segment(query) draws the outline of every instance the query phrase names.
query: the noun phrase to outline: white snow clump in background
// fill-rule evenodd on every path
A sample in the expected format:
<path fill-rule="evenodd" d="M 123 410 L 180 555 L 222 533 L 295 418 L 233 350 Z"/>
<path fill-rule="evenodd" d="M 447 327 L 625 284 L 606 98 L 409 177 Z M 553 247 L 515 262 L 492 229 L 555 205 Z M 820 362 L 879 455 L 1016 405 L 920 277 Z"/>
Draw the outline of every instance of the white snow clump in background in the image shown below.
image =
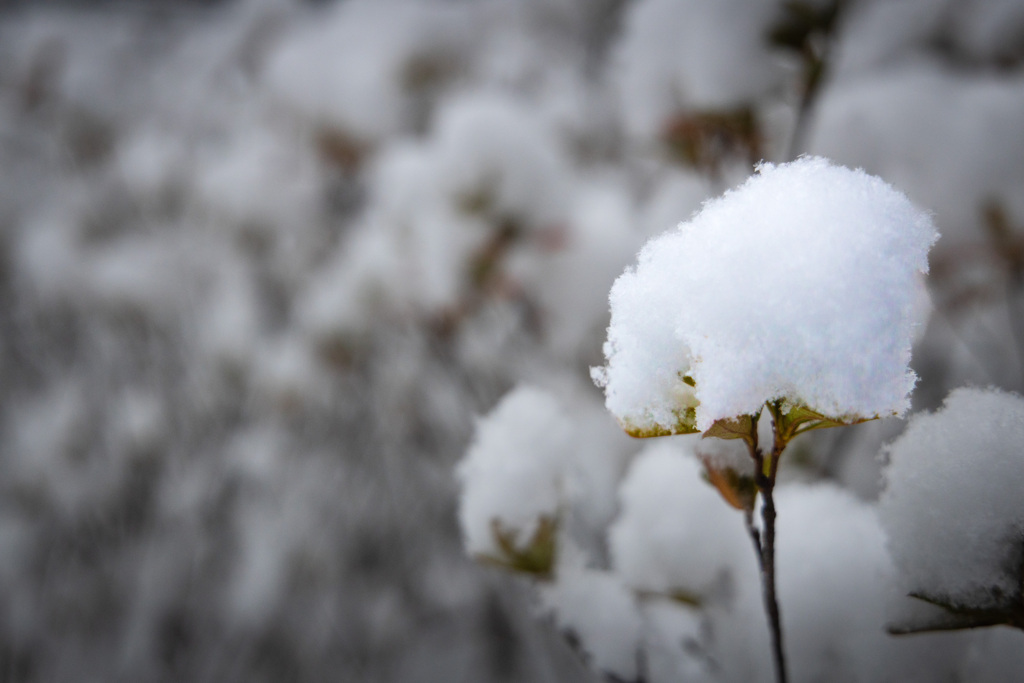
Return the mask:
<path fill-rule="evenodd" d="M 609 530 L 609 543 L 614 567 L 627 584 L 638 590 L 670 595 L 677 594 L 692 598 L 701 598 L 713 593 L 731 579 L 729 568 L 753 561 L 740 515 L 727 506 L 713 487 L 702 479 L 700 463 L 693 454 L 691 438 L 654 441 L 637 457 L 620 488 L 621 514 Z"/>
<path fill-rule="evenodd" d="M 785 399 L 834 418 L 869 417 L 904 413 L 916 377 L 909 367 L 911 341 L 918 325 L 920 276 L 927 271 L 927 252 L 938 236 L 929 216 L 915 208 L 905 196 L 875 176 L 833 165 L 825 158 L 811 157 L 780 165 L 764 164 L 742 186 L 706 203 L 698 216 L 644 245 L 636 265 L 618 278 L 610 293 L 611 319 L 605 350 L 608 366 L 594 370 L 595 380 L 606 389 L 606 405 L 626 428 L 677 430 L 688 408 L 696 407 L 695 427 L 703 432 L 717 420 L 757 412 L 766 401 Z M 683 376 L 694 379 L 696 387 L 689 386 Z"/>
<path fill-rule="evenodd" d="M 291 30 L 269 63 L 267 75 L 271 92 L 284 106 L 301 114 L 312 123 L 348 137 L 352 144 L 365 145 L 378 143 L 410 126 L 414 113 L 414 91 L 418 81 L 440 76 L 446 67 L 453 67 L 467 47 L 467 32 L 458 14 L 441 4 L 400 1 L 370 2 L 358 0 L 342 3 Z"/>
<path fill-rule="evenodd" d="M 1021 593 L 1024 546 L 1024 477 L 1024 398 L 1000 391 L 964 388 L 952 391 L 939 412 L 914 416 L 903 435 L 888 448 L 889 464 L 885 472 L 886 486 L 880 501 L 880 514 L 889 537 L 889 548 L 900 571 L 905 593 L 914 592 L 954 604 L 975 608 L 993 608 Z"/>
<path fill-rule="evenodd" d="M 618 56 L 618 83 L 623 117 L 628 131 L 637 136 L 657 136 L 669 118 L 681 110 L 719 110 L 749 103 L 776 83 L 781 71 L 764 38 L 777 9 L 774 3 L 757 0 L 646 0 L 633 4 L 626 16 L 623 39 Z"/>
<path fill-rule="evenodd" d="M 457 310 L 475 286 L 473 270 L 508 242 L 536 257 L 540 232 L 563 222 L 567 213 L 567 164 L 553 131 L 527 107 L 507 95 L 481 94 L 453 99 L 439 111 L 433 136 L 425 141 L 400 141 L 386 147 L 375 159 L 370 172 L 373 189 L 366 211 L 328 267 L 311 286 L 311 294 L 299 317 L 316 336 L 352 336 L 382 317 L 408 315 L 428 316 Z"/>
<path fill-rule="evenodd" d="M 638 654 L 643 624 L 633 593 L 623 584 L 621 578 L 615 573 L 576 567 L 561 566 L 557 583 L 544 587 L 542 594 L 545 606 L 550 609 L 560 629 L 574 635 L 586 652 L 592 665 L 598 669 L 612 673 L 622 680 L 636 680 L 638 672 Z"/>
<path fill-rule="evenodd" d="M 529 543 L 541 518 L 555 520 L 558 515 L 566 466 L 565 455 L 573 445 L 569 420 L 559 402 L 546 391 L 527 386 L 520 386 L 505 396 L 493 411 L 478 422 L 474 442 L 457 468 L 457 474 L 463 488 L 459 516 L 467 552 L 473 555 L 502 556 L 493 532 L 493 525 L 496 521 L 504 532 L 515 534 L 515 542 L 521 546 Z"/>
<path fill-rule="evenodd" d="M 927 681 L 939 679 L 957 648 L 949 648 L 941 655 L 919 640 L 891 637 L 885 630 L 887 606 L 895 596 L 894 571 L 875 506 L 864 502 L 838 487 L 824 484 L 813 486 L 781 486 L 777 493 L 779 516 L 786 521 L 779 526 L 777 555 L 778 589 L 792 679 L 796 681 L 836 680 L 835 671 L 845 671 L 844 681 Z M 753 582 L 744 587 L 752 616 L 760 605 L 759 587 Z"/>
<path fill-rule="evenodd" d="M 1024 180 L 1024 171 L 1017 163 L 1024 153 L 1024 138 L 1016 133 L 1024 127 L 1024 77 L 1017 73 L 971 78 L 935 66 L 915 63 L 873 78 L 850 79 L 824 92 L 809 140 L 809 150 L 846 165 L 862 167 L 896 185 L 918 204 L 929 208 L 944 237 L 935 249 L 958 254 L 967 245 L 988 240 L 979 206 L 997 199 L 1013 217 L 1024 215 L 1024 196 L 1018 191 Z M 916 161 L 934 154 L 947 159 L 958 159 L 958 163 L 923 163 Z M 977 121 L 969 127 L 962 124 L 967 114 Z M 978 149 L 989 150 L 983 155 L 973 154 Z"/>

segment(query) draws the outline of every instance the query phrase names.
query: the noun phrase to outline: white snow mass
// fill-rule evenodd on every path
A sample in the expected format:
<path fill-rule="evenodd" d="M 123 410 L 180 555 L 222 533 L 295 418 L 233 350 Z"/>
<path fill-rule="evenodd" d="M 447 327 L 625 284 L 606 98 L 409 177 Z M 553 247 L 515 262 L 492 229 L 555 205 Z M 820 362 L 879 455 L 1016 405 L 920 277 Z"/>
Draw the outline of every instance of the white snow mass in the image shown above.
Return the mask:
<path fill-rule="evenodd" d="M 939 412 L 915 416 L 902 436 L 889 447 L 885 490 L 880 501 L 881 519 L 889 537 L 889 547 L 901 575 L 905 594 L 911 592 L 951 604 L 982 609 L 998 608 L 1007 600 L 1019 599 L 1024 548 L 1024 464 L 1024 398 L 1000 391 L 963 388 L 952 391 Z"/>
<path fill-rule="evenodd" d="M 609 529 L 609 544 L 614 567 L 628 585 L 638 590 L 701 599 L 714 592 L 722 582 L 728 580 L 731 568 L 753 562 L 740 516 L 725 505 L 714 488 L 702 479 L 700 462 L 692 454 L 693 445 L 688 439 L 683 442 L 675 440 L 659 440 L 643 450 L 631 468 L 620 489 L 621 515 Z"/>
<path fill-rule="evenodd" d="M 496 522 L 504 533 L 514 534 L 518 550 L 528 545 L 542 519 L 557 520 L 565 471 L 565 455 L 571 446 L 572 434 L 569 420 L 558 401 L 545 391 L 527 386 L 521 386 L 505 396 L 494 410 L 478 422 L 475 440 L 457 470 L 463 489 L 459 513 L 466 550 L 471 554 L 499 557 L 503 554 L 494 532 Z"/>
<path fill-rule="evenodd" d="M 764 164 L 743 185 L 708 203 L 691 220 L 645 244 L 635 266 L 618 278 L 610 292 L 611 318 L 605 349 L 607 367 L 594 369 L 595 380 L 606 389 L 606 405 L 629 432 L 639 435 L 706 430 L 717 420 L 757 412 L 766 401 L 781 399 L 842 420 L 904 413 L 916 378 L 908 366 L 912 338 L 919 321 L 920 275 L 927 272 L 927 252 L 939 236 L 928 215 L 914 207 L 905 196 L 877 177 L 834 165 L 824 158 L 808 157 L 783 165 Z"/>

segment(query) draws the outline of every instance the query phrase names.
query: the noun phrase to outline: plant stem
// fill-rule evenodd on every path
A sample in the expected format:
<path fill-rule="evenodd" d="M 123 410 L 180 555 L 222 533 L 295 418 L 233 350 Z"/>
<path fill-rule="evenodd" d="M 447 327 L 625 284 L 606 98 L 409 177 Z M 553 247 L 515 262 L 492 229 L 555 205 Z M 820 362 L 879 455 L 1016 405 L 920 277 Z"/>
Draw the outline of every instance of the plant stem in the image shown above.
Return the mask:
<path fill-rule="evenodd" d="M 757 553 L 762 581 L 763 601 L 769 625 L 777 683 L 786 683 L 788 679 L 783 643 L 783 635 L 776 591 L 775 560 L 775 531 L 776 511 L 773 494 L 779 460 L 785 445 L 778 432 L 777 419 L 773 419 L 775 438 L 765 472 L 765 456 L 758 446 L 755 427 L 748 445 L 756 466 L 755 483 L 762 498 L 762 511 L 763 531 L 759 532 L 753 525 L 752 511 L 745 512 L 745 524 L 754 544 Z M 776 418 L 775 411 L 771 415 Z"/>
<path fill-rule="evenodd" d="M 755 553 L 759 564 L 759 568 L 762 576 L 764 572 L 763 561 L 763 555 L 760 532 L 754 524 L 752 511 L 746 510 L 744 513 L 744 523 L 748 534 L 751 538 L 755 549 Z"/>
<path fill-rule="evenodd" d="M 779 609 L 776 592 L 775 561 L 775 526 L 776 512 L 773 495 L 774 480 L 766 477 L 767 485 L 761 489 L 763 499 L 762 516 L 764 529 L 761 553 L 761 563 L 764 603 L 769 622 L 777 682 L 786 683 L 787 679 L 786 665 L 783 644 L 783 636 Z"/>

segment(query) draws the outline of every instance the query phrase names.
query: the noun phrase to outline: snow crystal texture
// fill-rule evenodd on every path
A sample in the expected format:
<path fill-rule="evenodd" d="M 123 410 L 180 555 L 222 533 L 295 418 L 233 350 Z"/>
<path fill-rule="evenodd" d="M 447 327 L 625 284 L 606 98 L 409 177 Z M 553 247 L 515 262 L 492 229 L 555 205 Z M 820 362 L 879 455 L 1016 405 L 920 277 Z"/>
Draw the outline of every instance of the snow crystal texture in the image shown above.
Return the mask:
<path fill-rule="evenodd" d="M 610 292 L 611 320 L 605 349 L 608 365 L 595 371 L 595 379 L 606 388 L 606 406 L 626 427 L 673 429 L 685 407 L 696 407 L 696 427 L 703 432 L 716 420 L 757 412 L 766 401 L 784 399 L 839 419 L 904 413 L 916 377 L 908 367 L 912 337 L 919 321 L 920 275 L 927 271 L 927 252 L 938 236 L 930 217 L 881 179 L 812 157 L 781 165 L 764 164 L 743 185 L 708 203 L 689 221 L 645 244 L 635 266 L 620 276 Z M 696 382 L 692 389 L 684 376 Z"/>

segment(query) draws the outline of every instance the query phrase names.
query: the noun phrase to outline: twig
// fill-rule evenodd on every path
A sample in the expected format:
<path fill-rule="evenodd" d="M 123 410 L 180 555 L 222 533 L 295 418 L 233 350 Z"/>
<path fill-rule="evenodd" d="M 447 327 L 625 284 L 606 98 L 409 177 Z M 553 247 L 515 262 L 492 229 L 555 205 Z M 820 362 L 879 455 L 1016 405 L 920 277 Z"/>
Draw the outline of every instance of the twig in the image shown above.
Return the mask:
<path fill-rule="evenodd" d="M 774 444 L 765 470 L 765 457 L 757 442 L 756 423 L 752 430 L 751 439 L 747 442 L 750 453 L 756 464 L 755 483 L 763 499 L 762 508 L 763 531 L 759 532 L 753 525 L 753 510 L 746 510 L 744 519 L 747 530 L 753 541 L 759 564 L 762 581 L 763 600 L 770 630 L 777 683 L 787 683 L 787 675 L 780 612 L 777 599 L 775 569 L 775 531 L 776 511 L 773 494 L 779 460 L 785 444 L 779 433 L 777 422 L 773 419 Z"/>
<path fill-rule="evenodd" d="M 764 602 L 770 626 L 777 683 L 786 683 L 787 677 L 780 613 L 776 593 L 775 558 L 775 529 L 776 511 L 773 494 L 778 458 L 782 450 L 776 447 L 773 451 L 769 467 L 770 473 L 766 476 L 759 471 L 756 481 L 763 497 L 762 516 L 764 529 L 762 548 L 762 570 Z"/>

